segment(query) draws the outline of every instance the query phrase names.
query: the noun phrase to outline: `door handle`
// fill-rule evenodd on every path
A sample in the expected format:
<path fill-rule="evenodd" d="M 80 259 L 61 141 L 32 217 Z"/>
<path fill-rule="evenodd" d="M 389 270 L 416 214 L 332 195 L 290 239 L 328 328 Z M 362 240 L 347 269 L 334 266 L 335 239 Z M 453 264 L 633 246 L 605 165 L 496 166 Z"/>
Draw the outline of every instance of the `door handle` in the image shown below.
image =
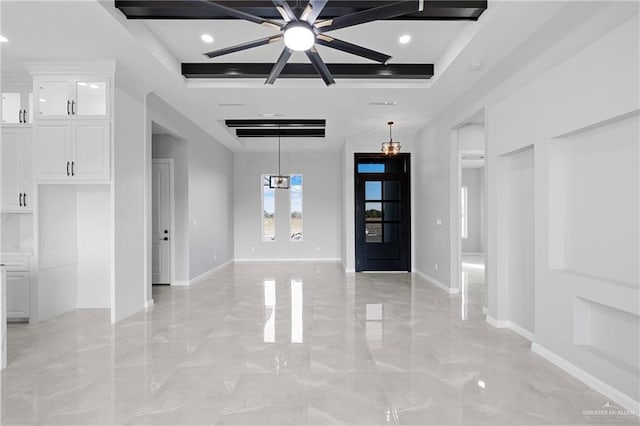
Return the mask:
<path fill-rule="evenodd" d="M 76 114 L 75 109 L 75 101 L 71 101 L 71 114 L 74 115 Z"/>
<path fill-rule="evenodd" d="M 68 160 L 66 163 L 66 172 L 67 176 L 70 176 L 70 170 L 69 172 L 70 163 Z"/>
<path fill-rule="evenodd" d="M 23 207 L 22 197 L 22 193 L 19 193 L 19 206 L 22 207 Z"/>
<path fill-rule="evenodd" d="M 22 110 L 19 110 L 19 123 L 23 123 L 22 114 Z"/>
<path fill-rule="evenodd" d="M 162 241 L 167 241 L 170 239 L 168 237 L 164 237 L 164 238 L 159 239 Z"/>
<path fill-rule="evenodd" d="M 27 194 L 25 193 L 23 193 L 23 207 L 27 207 Z"/>
<path fill-rule="evenodd" d="M 70 105 L 71 103 L 68 99 L 67 104 L 67 114 L 70 115 L 71 115 L 70 110 Z"/>
<path fill-rule="evenodd" d="M 71 163 L 71 176 L 75 176 L 75 163 L 73 160 Z"/>
<path fill-rule="evenodd" d="M 27 123 L 28 122 L 27 119 L 27 110 L 23 110 L 23 123 Z"/>

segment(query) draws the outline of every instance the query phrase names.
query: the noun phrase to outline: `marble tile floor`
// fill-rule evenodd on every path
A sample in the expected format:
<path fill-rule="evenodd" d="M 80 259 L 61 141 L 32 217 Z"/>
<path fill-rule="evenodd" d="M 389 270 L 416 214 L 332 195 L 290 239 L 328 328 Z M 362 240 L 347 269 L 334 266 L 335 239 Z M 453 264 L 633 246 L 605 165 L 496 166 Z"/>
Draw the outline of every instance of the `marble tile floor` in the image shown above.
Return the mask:
<path fill-rule="evenodd" d="M 339 263 L 283 263 L 232 263 L 208 280 L 192 287 L 154 287 L 155 306 L 112 327 L 106 310 L 78 310 L 36 326 L 10 324 L 8 366 L 1 374 L 2 397 L 0 407 L 2 424 L 249 425 L 374 425 L 397 424 L 426 425 L 504 425 L 637 423 L 637 417 L 606 419 L 583 415 L 583 411 L 599 409 L 609 401 L 604 397 L 531 352 L 529 342 L 513 332 L 488 326 L 482 313 L 482 273 L 476 264 L 466 268 L 468 280 L 464 296 L 452 296 L 412 274 L 344 274 Z"/>

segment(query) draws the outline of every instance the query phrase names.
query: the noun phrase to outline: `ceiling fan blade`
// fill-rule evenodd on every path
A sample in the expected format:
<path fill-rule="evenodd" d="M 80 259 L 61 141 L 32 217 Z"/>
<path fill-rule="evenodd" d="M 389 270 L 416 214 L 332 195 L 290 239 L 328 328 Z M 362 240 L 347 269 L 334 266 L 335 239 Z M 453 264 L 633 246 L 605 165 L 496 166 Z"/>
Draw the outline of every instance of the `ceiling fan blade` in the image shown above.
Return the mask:
<path fill-rule="evenodd" d="M 316 43 L 325 46 L 338 50 L 385 64 L 389 61 L 392 57 L 383 53 L 379 52 L 357 45 L 322 34 L 321 34 L 316 37 Z"/>
<path fill-rule="evenodd" d="M 313 25 L 316 20 L 326 5 L 329 0 L 309 0 L 308 4 L 304 10 L 300 17 L 301 20 L 304 20 Z"/>
<path fill-rule="evenodd" d="M 332 76 L 328 68 L 324 62 L 321 58 L 315 46 L 305 52 L 307 56 L 318 73 L 322 78 L 327 86 L 335 84 L 335 81 Z"/>
<path fill-rule="evenodd" d="M 270 73 L 265 83 L 272 85 L 276 80 L 279 76 L 287 63 L 292 54 L 292 52 L 289 48 L 285 47 L 277 61 L 272 68 Z"/>
<path fill-rule="evenodd" d="M 408 1 L 402 1 L 361 11 L 347 15 L 341 16 L 328 20 L 316 23 L 316 28 L 320 29 L 324 32 L 352 26 L 374 21 L 388 19 L 414 12 L 420 11 L 424 3 L 424 0 L 410 0 Z"/>
<path fill-rule="evenodd" d="M 224 55 L 257 47 L 279 41 L 283 39 L 282 34 L 273 36 L 240 44 L 204 53 L 205 56 L 212 58 Z"/>
<path fill-rule="evenodd" d="M 280 30 L 283 26 L 281 23 L 274 21 L 262 18 L 240 10 L 235 9 L 209 0 L 200 0 L 200 4 L 205 7 L 217 9 L 224 12 L 230 16 L 240 19 L 256 23 L 261 25 L 270 26 Z"/>
<path fill-rule="evenodd" d="M 286 1 L 287 0 L 272 0 L 273 3 L 278 11 L 286 22 L 292 21 L 296 21 L 297 19 L 295 14 Z"/>

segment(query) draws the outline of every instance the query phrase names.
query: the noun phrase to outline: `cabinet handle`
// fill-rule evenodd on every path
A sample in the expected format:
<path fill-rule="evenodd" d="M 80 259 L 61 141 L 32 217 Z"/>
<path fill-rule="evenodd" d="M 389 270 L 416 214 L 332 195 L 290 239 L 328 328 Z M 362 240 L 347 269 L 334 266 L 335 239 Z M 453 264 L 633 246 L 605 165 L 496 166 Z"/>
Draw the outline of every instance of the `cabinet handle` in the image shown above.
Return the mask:
<path fill-rule="evenodd" d="M 75 109 L 75 101 L 71 101 L 71 114 L 74 115 L 76 114 Z"/>
<path fill-rule="evenodd" d="M 22 193 L 19 193 L 19 206 L 21 207 L 23 206 L 22 199 Z"/>
<path fill-rule="evenodd" d="M 19 123 L 23 123 L 22 116 L 22 110 L 19 110 Z"/>
<path fill-rule="evenodd" d="M 23 110 L 23 123 L 27 123 L 28 122 L 27 119 L 27 110 Z"/>
<path fill-rule="evenodd" d="M 70 163 L 68 160 L 66 163 L 66 172 L 67 176 L 70 176 L 70 170 L 69 172 Z"/>
<path fill-rule="evenodd" d="M 23 193 L 23 207 L 27 207 L 27 194 L 25 193 Z"/>
<path fill-rule="evenodd" d="M 75 162 L 73 160 L 71 163 L 71 175 L 74 176 L 75 176 L 75 172 L 74 170 L 75 166 Z"/>
<path fill-rule="evenodd" d="M 70 105 L 71 103 L 68 99 L 67 104 L 67 114 L 70 115 Z"/>

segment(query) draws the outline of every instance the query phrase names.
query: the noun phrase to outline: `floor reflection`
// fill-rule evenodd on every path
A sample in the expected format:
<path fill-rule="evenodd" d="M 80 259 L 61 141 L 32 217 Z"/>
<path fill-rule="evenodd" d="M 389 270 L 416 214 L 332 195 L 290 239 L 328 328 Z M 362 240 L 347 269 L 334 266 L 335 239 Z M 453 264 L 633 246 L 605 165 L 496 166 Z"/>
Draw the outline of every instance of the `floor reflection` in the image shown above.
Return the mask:
<path fill-rule="evenodd" d="M 291 343 L 303 343 L 303 331 L 304 327 L 303 320 L 303 281 L 300 279 L 291 279 Z"/>
<path fill-rule="evenodd" d="M 264 300 L 265 314 L 264 337 L 264 343 L 275 343 L 275 330 L 276 308 L 276 281 L 271 279 L 268 280 L 264 280 Z"/>

